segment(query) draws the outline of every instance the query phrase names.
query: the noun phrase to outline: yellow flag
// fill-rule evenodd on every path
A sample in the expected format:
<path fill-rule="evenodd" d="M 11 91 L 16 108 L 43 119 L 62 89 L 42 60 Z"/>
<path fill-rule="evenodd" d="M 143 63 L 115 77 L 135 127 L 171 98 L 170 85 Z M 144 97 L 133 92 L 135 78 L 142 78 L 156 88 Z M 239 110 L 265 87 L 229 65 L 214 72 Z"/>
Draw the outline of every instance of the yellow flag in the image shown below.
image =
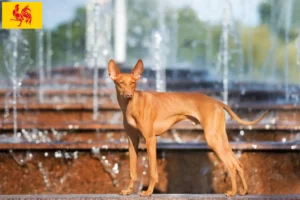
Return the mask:
<path fill-rule="evenodd" d="M 42 2 L 2 2 L 2 29 L 42 29 Z"/>

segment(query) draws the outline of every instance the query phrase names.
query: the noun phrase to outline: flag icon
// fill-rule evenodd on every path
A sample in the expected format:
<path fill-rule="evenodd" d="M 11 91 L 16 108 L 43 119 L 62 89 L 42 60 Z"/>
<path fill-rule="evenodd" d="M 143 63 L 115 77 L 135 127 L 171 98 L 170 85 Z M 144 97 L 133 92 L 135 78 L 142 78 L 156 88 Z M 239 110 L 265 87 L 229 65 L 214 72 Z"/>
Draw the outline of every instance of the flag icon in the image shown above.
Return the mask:
<path fill-rule="evenodd" d="M 42 2 L 2 2 L 2 29 L 42 29 Z"/>

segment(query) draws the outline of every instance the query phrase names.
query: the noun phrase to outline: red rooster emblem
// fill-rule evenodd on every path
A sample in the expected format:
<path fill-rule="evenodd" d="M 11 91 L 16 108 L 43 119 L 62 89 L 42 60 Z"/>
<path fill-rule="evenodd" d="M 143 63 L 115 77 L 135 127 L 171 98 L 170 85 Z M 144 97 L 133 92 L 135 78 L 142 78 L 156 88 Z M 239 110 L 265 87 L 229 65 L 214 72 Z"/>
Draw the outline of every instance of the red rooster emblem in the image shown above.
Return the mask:
<path fill-rule="evenodd" d="M 12 14 L 13 14 L 14 17 L 15 18 L 10 20 L 18 21 L 21 23 L 17 26 L 20 27 L 23 21 L 23 20 L 27 19 L 26 20 L 25 22 L 31 24 L 32 17 L 31 14 L 31 10 L 28 5 L 21 10 L 21 13 L 19 13 L 19 4 L 16 4 Z"/>

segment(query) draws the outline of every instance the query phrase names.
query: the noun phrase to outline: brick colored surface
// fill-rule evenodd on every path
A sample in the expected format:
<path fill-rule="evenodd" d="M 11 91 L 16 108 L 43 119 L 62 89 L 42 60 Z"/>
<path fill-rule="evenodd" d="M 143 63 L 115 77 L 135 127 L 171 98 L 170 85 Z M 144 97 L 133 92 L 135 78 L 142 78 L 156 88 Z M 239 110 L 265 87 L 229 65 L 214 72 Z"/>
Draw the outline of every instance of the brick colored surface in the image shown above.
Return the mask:
<path fill-rule="evenodd" d="M 119 171 L 116 178 L 118 185 L 114 186 L 111 176 L 105 170 L 100 161 L 92 156 L 92 153 L 88 152 L 61 151 L 54 152 L 32 151 L 32 158 L 27 154 L 28 162 L 21 162 L 26 160 L 25 151 L 11 153 L 5 152 L 0 153 L 0 175 L 1 179 L 0 186 L 0 194 L 117 194 L 125 187 L 129 180 L 128 152 L 124 151 L 120 151 L 102 152 L 100 156 L 104 156 L 113 167 L 117 162 Z M 230 177 L 222 164 L 217 158 L 213 152 L 198 150 L 168 150 L 166 151 L 158 151 L 158 169 L 160 181 L 156 187 L 154 193 L 175 193 L 179 194 L 183 193 L 200 194 L 222 194 L 231 188 Z M 245 175 L 249 189 L 249 194 L 300 194 L 299 184 L 300 180 L 300 155 L 298 151 L 290 152 L 236 152 L 245 168 Z M 145 152 L 140 152 L 139 161 L 139 180 L 143 180 L 143 187 L 147 186 L 147 176 L 142 174 L 147 172 L 146 157 Z M 139 183 L 136 184 L 135 192 L 138 193 L 139 189 Z M 76 154 L 79 156 L 76 159 L 70 158 Z M 242 184 L 238 181 L 238 185 Z"/>

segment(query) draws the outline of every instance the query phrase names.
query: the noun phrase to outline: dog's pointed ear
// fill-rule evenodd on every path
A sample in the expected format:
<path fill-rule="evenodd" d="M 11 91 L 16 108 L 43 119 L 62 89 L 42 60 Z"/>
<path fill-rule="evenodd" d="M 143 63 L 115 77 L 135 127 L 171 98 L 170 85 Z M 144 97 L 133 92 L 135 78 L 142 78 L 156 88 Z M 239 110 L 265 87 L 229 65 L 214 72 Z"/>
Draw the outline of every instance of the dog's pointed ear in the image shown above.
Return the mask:
<path fill-rule="evenodd" d="M 111 59 L 108 64 L 108 69 L 109 75 L 112 80 L 115 80 L 120 73 L 120 71 L 115 62 Z"/>
<path fill-rule="evenodd" d="M 136 64 L 132 71 L 133 72 L 131 72 L 135 79 L 139 79 L 141 76 L 143 72 L 144 68 L 143 61 L 140 59 L 139 59 Z"/>

